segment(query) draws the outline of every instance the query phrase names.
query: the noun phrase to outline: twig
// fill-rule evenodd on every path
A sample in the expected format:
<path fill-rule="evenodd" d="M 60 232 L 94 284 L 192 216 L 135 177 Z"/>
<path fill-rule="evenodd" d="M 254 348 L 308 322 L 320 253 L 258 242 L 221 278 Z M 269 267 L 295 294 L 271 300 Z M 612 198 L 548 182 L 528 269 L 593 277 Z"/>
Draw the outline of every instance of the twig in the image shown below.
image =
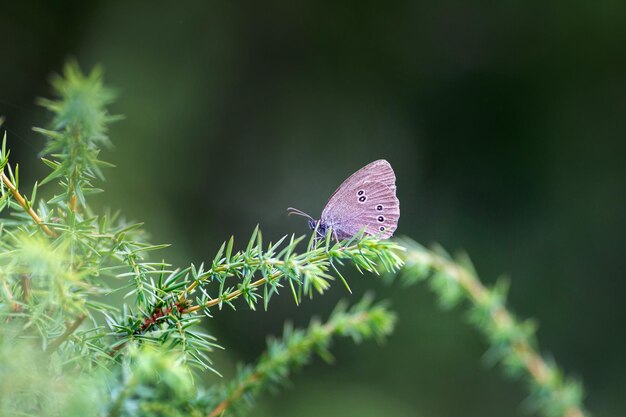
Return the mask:
<path fill-rule="evenodd" d="M 30 275 L 26 274 L 25 274 L 21 276 L 20 280 L 20 284 L 22 288 L 22 296 L 23 300 L 25 303 L 29 300 L 31 293 L 31 282 Z"/>
<path fill-rule="evenodd" d="M 367 312 L 361 312 L 349 318 L 347 321 L 337 321 L 332 319 L 320 328 L 320 332 L 316 334 L 314 339 L 311 335 L 300 344 L 293 346 L 284 357 L 292 357 L 297 355 L 301 351 L 308 351 L 314 346 L 318 338 L 328 338 L 338 331 L 339 327 L 356 327 L 361 323 L 368 320 L 369 316 Z M 257 369 L 245 379 L 239 383 L 238 388 L 220 402 L 206 417 L 217 417 L 222 416 L 229 406 L 238 400 L 257 383 L 263 381 L 267 376 L 266 369 L 271 367 L 267 366 L 262 369 Z"/>
<path fill-rule="evenodd" d="M 28 205 L 24 197 L 22 196 L 14 185 L 4 172 L 2 172 L 1 175 L 3 182 L 11 192 L 13 196 L 18 203 L 33 219 L 42 229 L 48 236 L 53 237 L 57 237 L 57 234 L 45 224 L 35 211 Z"/>
<path fill-rule="evenodd" d="M 218 304 L 221 302 L 226 302 L 231 301 L 239 297 L 244 292 L 241 290 L 235 290 L 222 299 L 218 298 L 208 301 L 201 305 L 192 306 L 184 309 L 179 312 L 186 314 L 195 312 L 204 308 L 209 308 Z M 284 274 L 282 272 L 278 272 L 273 274 L 266 278 L 261 278 L 249 284 L 251 288 L 255 288 L 261 286 L 267 282 L 272 282 Z"/>
<path fill-rule="evenodd" d="M 218 417 L 223 415 L 223 414 L 230 405 L 232 403 L 243 395 L 248 386 L 252 385 L 259 380 L 259 374 L 252 374 L 247 380 L 243 381 L 238 389 L 227 398 L 221 401 L 210 413 L 207 417 Z"/>
<path fill-rule="evenodd" d="M 407 267 L 411 264 L 427 266 L 435 271 L 445 274 L 455 281 L 466 293 L 469 300 L 477 307 L 488 305 L 490 296 L 490 292 L 480 281 L 474 273 L 451 260 L 426 250 L 408 250 L 407 255 Z M 545 387 L 549 386 L 554 375 L 554 371 L 531 345 L 526 338 L 519 338 L 511 342 L 511 348 L 531 378 L 540 386 Z M 504 331 L 518 325 L 516 320 L 504 305 L 497 305 L 489 309 L 489 317 L 499 331 Z M 564 417 L 585 417 L 585 412 L 577 406 L 567 406 L 564 412 Z"/>
<path fill-rule="evenodd" d="M 49 354 L 53 352 L 79 327 L 84 320 L 86 316 L 82 314 L 77 317 L 75 321 L 68 326 L 63 334 L 49 344 L 46 349 L 45 352 Z"/>
<path fill-rule="evenodd" d="M 15 301 L 14 298 L 13 294 L 7 283 L 3 279 L 2 283 L 6 294 L 7 300 L 10 305 L 10 308 L 13 313 L 19 312 L 21 307 L 20 308 L 20 304 Z M 5 322 L 9 322 L 12 318 L 12 316 L 8 316 Z"/>
<path fill-rule="evenodd" d="M 181 313 L 190 313 L 214 306 L 222 302 L 232 301 L 242 295 L 243 291 L 239 289 L 232 292 L 225 297 L 212 299 L 201 305 L 192 306 L 181 310 Z M 273 282 L 286 274 L 282 271 L 278 271 L 271 275 L 259 279 L 249 284 L 251 288 L 259 287 L 268 282 Z M 198 286 L 201 280 L 194 280 L 181 294 L 178 301 L 179 306 L 189 305 L 190 301 L 185 297 L 189 294 Z M 227 269 L 227 266 L 219 265 L 215 270 L 211 269 L 204 273 L 202 277 L 210 277 L 216 272 L 220 272 Z M 329 258 L 327 254 L 315 256 L 306 261 L 311 264 L 322 261 Z M 340 250 L 348 252 L 358 250 L 359 245 L 352 245 L 341 248 Z M 282 266 L 286 263 L 283 261 L 274 261 L 273 266 Z M 260 263 L 263 261 L 259 260 L 256 262 Z"/>
<path fill-rule="evenodd" d="M 206 309 L 244 297 L 251 306 L 258 302 L 257 298 L 263 298 L 266 308 L 271 294 L 266 290 L 263 295 L 249 295 L 264 286 L 276 287 L 282 279 L 288 280 L 297 304 L 301 295 L 295 288 L 294 281 L 309 295 L 315 290 L 321 294 L 328 288 L 329 282 L 334 277 L 328 272 L 333 267 L 333 260 L 339 263 L 343 260 L 351 260 L 360 271 L 377 272 L 375 260 L 380 262 L 380 267 L 390 271 L 396 270 L 403 264 L 394 251 L 402 249 L 394 243 L 382 241 L 371 238 L 362 239 L 355 243 L 349 241 L 329 247 L 319 246 L 299 254 L 294 251 L 303 238 L 292 238 L 289 244 L 276 251 L 285 237 L 276 244 L 269 246 L 266 252 L 262 252 L 258 228 L 254 232 L 247 250 L 235 252 L 231 257 L 232 239 L 230 241 L 225 257 L 222 257 L 223 246 L 211 269 L 197 271 L 191 267 L 193 277 L 191 282 L 187 282 L 185 289 L 168 297 L 158 296 L 159 304 L 146 307 L 147 312 L 136 325 L 127 328 L 128 339 L 148 333 L 156 323 L 169 318 L 176 319 L 192 315 L 203 309 Z M 211 297 L 205 290 L 196 305 L 191 295 L 197 287 L 220 282 L 218 293 Z M 237 289 L 229 286 L 224 289 L 224 281 L 231 276 L 242 280 Z M 128 340 L 120 340 L 109 351 L 109 356 L 114 356 L 127 344 Z M 132 264 L 135 276 L 140 275 L 139 271 Z M 144 282 L 138 279 L 137 285 L 140 289 Z M 184 276 L 188 279 L 184 274 L 176 274 L 174 279 Z"/>

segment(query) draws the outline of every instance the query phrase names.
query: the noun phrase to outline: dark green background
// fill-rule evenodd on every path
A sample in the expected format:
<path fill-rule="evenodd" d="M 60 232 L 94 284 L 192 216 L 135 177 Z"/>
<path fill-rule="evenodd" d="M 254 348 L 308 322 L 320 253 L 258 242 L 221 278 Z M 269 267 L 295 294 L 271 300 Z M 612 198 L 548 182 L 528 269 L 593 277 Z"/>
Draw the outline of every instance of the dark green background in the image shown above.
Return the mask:
<path fill-rule="evenodd" d="M 110 128 L 116 149 L 103 156 L 116 164 L 97 203 L 122 209 L 130 218 L 145 221 L 154 241 L 174 244 L 161 255 L 179 265 L 211 259 L 220 243 L 233 233 L 241 244 L 259 222 L 267 239 L 306 231 L 303 219 L 286 217 L 285 208 L 292 205 L 317 215 L 333 189 L 352 172 L 374 159 L 387 158 L 395 168 L 402 211 L 398 232 L 426 244 L 435 241 L 451 250 L 466 249 L 487 284 L 503 273 L 511 277 L 510 307 L 522 317 L 537 317 L 542 352 L 585 381 L 588 407 L 598 416 L 621 416 L 626 412 L 626 253 L 626 162 L 626 3 L 622 1 L 489 2 L 408 0 L 384 2 L 180 2 L 10 2 L 0 11 L 0 114 L 5 115 L 12 155 L 21 165 L 22 184 L 30 184 L 46 172 L 36 158 L 44 140 L 29 129 L 46 121 L 44 112 L 34 105 L 34 97 L 49 95 L 48 75 L 59 71 L 66 58 L 75 56 L 86 70 L 98 62 L 106 69 L 106 81 L 121 93 L 112 110 L 128 118 Z M 356 297 L 369 289 L 392 302 L 400 317 L 397 330 L 384 346 L 369 343 L 357 348 L 343 340 L 336 345 L 336 364 L 328 367 L 319 361 L 294 378 L 294 385 L 276 397 L 264 397 L 254 416 L 525 416 L 523 384 L 510 382 L 481 360 L 487 345 L 465 321 L 463 311 L 442 312 L 427 287 L 385 286 L 374 277 L 349 274 Z M 274 300 L 269 312 L 216 312 L 209 325 L 227 351 L 216 358 L 221 371 L 231 375 L 236 361 L 252 361 L 263 349 L 265 335 L 279 333 L 285 319 L 303 325 L 313 314 L 327 315 L 336 300 L 349 295 L 337 284 L 328 295 L 296 308 L 287 294 Z"/>

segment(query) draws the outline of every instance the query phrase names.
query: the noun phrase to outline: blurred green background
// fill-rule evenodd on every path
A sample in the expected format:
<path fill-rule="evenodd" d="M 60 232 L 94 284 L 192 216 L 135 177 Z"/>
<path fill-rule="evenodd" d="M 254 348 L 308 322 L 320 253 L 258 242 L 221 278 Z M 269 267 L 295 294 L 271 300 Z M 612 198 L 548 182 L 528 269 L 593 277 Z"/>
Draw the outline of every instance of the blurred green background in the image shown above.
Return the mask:
<path fill-rule="evenodd" d="M 155 241 L 174 244 L 161 255 L 179 265 L 211 259 L 219 245 L 233 233 L 241 244 L 259 222 L 267 239 L 307 231 L 303 218 L 286 218 L 285 207 L 294 206 L 318 216 L 329 194 L 352 172 L 374 159 L 387 158 L 395 168 L 402 213 L 398 231 L 426 244 L 436 241 L 451 250 L 466 249 L 487 284 L 503 273 L 511 277 L 510 307 L 522 317 L 536 317 L 541 350 L 586 384 L 588 407 L 598 416 L 623 416 L 626 411 L 626 244 L 626 3 L 622 1 L 491 2 L 409 0 L 384 2 L 140 2 L 105 1 L 4 2 L 0 16 L 0 114 L 5 116 L 12 156 L 21 166 L 22 184 L 30 184 L 46 172 L 36 158 L 44 140 L 29 129 L 46 123 L 46 114 L 34 104 L 34 97 L 50 95 L 49 74 L 60 71 L 67 57 L 76 57 L 85 70 L 102 63 L 106 82 L 120 92 L 112 111 L 127 116 L 110 129 L 116 149 L 103 155 L 119 167 L 109 171 L 105 194 L 98 197 L 99 204 L 121 209 L 131 219 L 144 220 Z M 335 345 L 336 363 L 329 366 L 317 361 L 293 379 L 293 385 L 276 397 L 263 398 L 254 416 L 527 416 L 524 386 L 504 379 L 481 359 L 487 344 L 465 321 L 462 309 L 442 313 L 426 286 L 408 288 L 384 285 L 377 278 L 349 273 L 355 301 L 366 289 L 390 300 L 400 316 L 396 333 L 383 345 L 368 344 L 355 348 L 346 340 Z M 209 325 L 227 351 L 216 356 L 220 370 L 230 376 L 237 361 L 251 361 L 263 350 L 266 334 L 279 334 L 286 319 L 303 326 L 313 314 L 325 317 L 338 299 L 350 296 L 339 283 L 329 294 L 296 308 L 288 295 L 274 299 L 269 312 L 219 311 Z"/>

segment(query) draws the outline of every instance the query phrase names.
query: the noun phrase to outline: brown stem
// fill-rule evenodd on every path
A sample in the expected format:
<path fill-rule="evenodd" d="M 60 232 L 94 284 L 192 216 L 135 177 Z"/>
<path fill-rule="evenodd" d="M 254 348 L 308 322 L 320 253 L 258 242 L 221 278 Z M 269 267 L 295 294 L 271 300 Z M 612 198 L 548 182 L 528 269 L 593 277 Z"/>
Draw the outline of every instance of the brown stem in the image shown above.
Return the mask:
<path fill-rule="evenodd" d="M 2 180 L 5 185 L 11 192 L 13 196 L 18 203 L 33 219 L 42 229 L 47 235 L 54 238 L 58 235 L 51 229 L 46 225 L 44 224 L 42 220 L 32 208 L 33 207 L 29 207 L 24 197 L 20 193 L 4 172 L 2 172 L 1 175 Z"/>
<path fill-rule="evenodd" d="M 229 399 L 225 399 L 214 409 L 212 411 L 208 416 L 209 417 L 217 417 L 221 416 L 223 412 L 227 409 L 229 405 L 231 400 Z M 244 388 L 242 385 L 233 395 L 240 396 L 243 392 Z"/>
<path fill-rule="evenodd" d="M 27 274 L 25 274 L 21 276 L 20 280 L 20 284 L 22 288 L 22 298 L 24 302 L 28 302 L 29 299 L 31 294 L 31 287 L 30 276 Z"/>
<path fill-rule="evenodd" d="M 13 294 L 6 281 L 2 281 L 3 286 L 7 297 L 7 300 L 10 306 L 11 311 L 15 313 L 20 311 L 20 304 L 15 301 L 14 298 Z M 12 318 L 12 316 L 8 316 L 5 322 L 9 322 Z"/>
<path fill-rule="evenodd" d="M 174 306 L 155 310 L 151 315 L 145 319 L 138 331 L 141 334 L 145 333 L 147 330 L 161 318 L 172 313 L 175 308 L 181 315 L 184 311 L 183 304 L 176 303 Z M 120 350 L 126 345 L 126 341 L 116 346 L 109 351 L 109 356 L 113 357 Z"/>
<path fill-rule="evenodd" d="M 77 329 L 84 320 L 86 316 L 82 314 L 77 317 L 75 321 L 68 326 L 63 334 L 53 341 L 48 345 L 45 351 L 49 354 L 55 351 L 73 332 L 77 330 Z"/>
<path fill-rule="evenodd" d="M 243 292 L 240 290 L 236 290 L 229 294 L 223 299 L 213 299 L 203 304 L 189 307 L 182 310 L 181 313 L 185 314 L 194 312 L 199 310 L 203 308 L 208 308 L 216 305 L 220 303 L 220 302 L 229 301 L 239 297 Z M 250 287 L 256 288 L 262 285 L 279 277 L 283 273 L 276 273 L 267 278 L 262 278 L 255 281 L 250 284 Z"/>

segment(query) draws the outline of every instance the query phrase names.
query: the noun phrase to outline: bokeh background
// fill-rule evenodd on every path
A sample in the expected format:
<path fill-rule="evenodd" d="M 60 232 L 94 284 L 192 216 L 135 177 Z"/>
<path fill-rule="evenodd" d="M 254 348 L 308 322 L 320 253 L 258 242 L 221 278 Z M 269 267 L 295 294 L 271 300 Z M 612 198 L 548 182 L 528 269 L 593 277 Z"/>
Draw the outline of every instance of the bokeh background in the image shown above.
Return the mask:
<path fill-rule="evenodd" d="M 131 218 L 144 221 L 155 242 L 173 243 L 162 256 L 179 265 L 211 259 L 218 246 L 233 233 L 241 244 L 259 222 L 267 239 L 306 231 L 303 219 L 286 217 L 285 208 L 292 205 L 317 215 L 336 186 L 352 172 L 374 159 L 387 158 L 395 168 L 402 211 L 398 232 L 424 243 L 438 242 L 451 250 L 466 249 L 487 284 L 503 273 L 511 277 L 510 307 L 521 316 L 538 319 L 541 350 L 586 384 L 588 407 L 598 416 L 623 416 L 626 411 L 626 220 L 626 3 L 621 1 L 487 2 L 457 0 L 368 2 L 177 2 L 71 1 L 41 2 L 4 2 L 0 16 L 0 114 L 5 115 L 12 155 L 21 165 L 22 184 L 29 184 L 46 173 L 36 156 L 44 141 L 29 128 L 46 123 L 46 114 L 34 104 L 35 97 L 50 95 L 49 74 L 60 71 L 67 57 L 75 57 L 85 70 L 101 63 L 107 83 L 120 92 L 112 111 L 127 116 L 109 131 L 116 148 L 103 156 L 116 164 L 97 203 L 123 210 Z M 291 388 L 261 400 L 254 416 L 527 416 L 524 386 L 507 380 L 482 360 L 487 345 L 465 321 L 462 308 L 443 313 L 426 285 L 407 289 L 348 272 L 354 296 L 337 284 L 328 295 L 296 307 L 288 296 L 275 298 L 269 312 L 219 311 L 209 325 L 227 351 L 215 357 L 221 372 L 231 376 L 237 361 L 251 361 L 263 350 L 266 334 L 279 334 L 285 320 L 303 326 L 313 314 L 325 317 L 340 297 L 355 300 L 368 289 L 392 302 L 400 318 L 396 332 L 383 346 L 370 343 L 355 348 L 348 340 L 335 344 L 336 363 L 329 366 L 318 360 L 294 378 Z"/>

